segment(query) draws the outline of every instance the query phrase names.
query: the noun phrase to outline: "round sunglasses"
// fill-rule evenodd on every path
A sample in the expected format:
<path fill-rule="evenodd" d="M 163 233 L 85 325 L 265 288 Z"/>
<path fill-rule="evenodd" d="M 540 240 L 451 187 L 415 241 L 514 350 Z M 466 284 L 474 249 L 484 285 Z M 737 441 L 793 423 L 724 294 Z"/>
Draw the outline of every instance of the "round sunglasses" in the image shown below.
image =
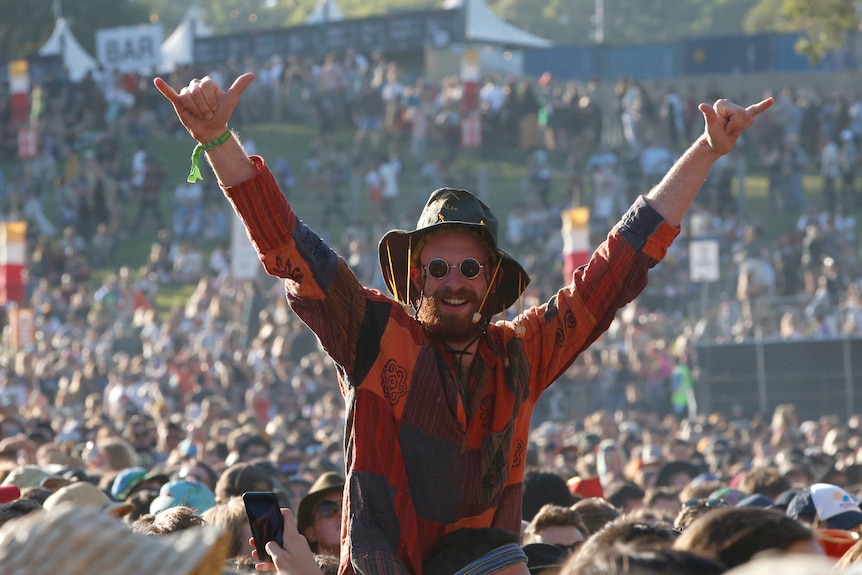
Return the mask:
<path fill-rule="evenodd" d="M 485 266 L 474 258 L 467 258 L 457 265 L 450 264 L 441 258 L 434 258 L 424 268 L 434 279 L 441 279 L 447 276 L 451 268 L 457 268 L 462 276 L 467 279 L 475 279 L 480 273 Z"/>

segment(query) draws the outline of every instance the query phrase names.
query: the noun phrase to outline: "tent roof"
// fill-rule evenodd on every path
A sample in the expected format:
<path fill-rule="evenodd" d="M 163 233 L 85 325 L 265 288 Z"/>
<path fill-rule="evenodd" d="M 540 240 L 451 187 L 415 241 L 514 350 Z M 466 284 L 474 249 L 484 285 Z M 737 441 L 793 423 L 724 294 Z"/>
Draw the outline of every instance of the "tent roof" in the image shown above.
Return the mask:
<path fill-rule="evenodd" d="M 180 23 L 170 36 L 164 40 L 161 46 L 161 72 L 172 72 L 178 65 L 192 63 L 194 58 L 194 38 L 199 37 L 205 37 L 211 35 L 211 30 L 203 21 L 197 3 L 193 3 L 184 16 Z"/>
<path fill-rule="evenodd" d="M 96 69 L 98 65 L 96 61 L 77 41 L 64 18 L 60 17 L 56 20 L 54 29 L 50 37 L 39 50 L 39 54 L 45 56 L 53 56 L 58 55 L 62 57 L 63 64 L 69 72 L 70 78 L 74 81 L 80 81 L 90 71 Z"/>
<path fill-rule="evenodd" d="M 511 24 L 500 18 L 481 0 L 445 0 L 444 9 L 450 9 L 464 7 L 466 12 L 465 34 L 468 41 L 491 43 L 525 47 L 547 47 L 551 45 L 551 41 L 525 31 Z"/>
<path fill-rule="evenodd" d="M 336 21 L 344 19 L 344 15 L 337 3 L 336 0 L 317 0 L 315 7 L 305 20 L 305 24 L 319 24 L 325 21 Z"/>

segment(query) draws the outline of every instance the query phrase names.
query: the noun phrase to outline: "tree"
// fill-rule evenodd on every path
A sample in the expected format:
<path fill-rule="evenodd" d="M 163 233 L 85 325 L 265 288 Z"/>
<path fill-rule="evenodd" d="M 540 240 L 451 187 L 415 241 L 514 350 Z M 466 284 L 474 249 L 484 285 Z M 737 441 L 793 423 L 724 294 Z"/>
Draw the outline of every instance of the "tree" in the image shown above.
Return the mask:
<path fill-rule="evenodd" d="M 19 0 L 0 0 L 0 12 L 3 16 L 0 20 L 0 58 L 7 59 L 29 56 L 36 53 L 50 36 L 55 22 L 51 2 L 23 2 Z M 95 32 L 100 28 L 148 23 L 149 9 L 143 3 L 131 2 L 127 0 L 66 0 L 61 3 L 61 14 L 67 21 L 71 29 L 82 46 L 92 54 L 95 50 Z"/>
<path fill-rule="evenodd" d="M 744 29 L 749 32 L 762 31 L 787 32 L 805 32 L 797 43 L 796 48 L 798 52 L 808 57 L 813 64 L 823 59 L 829 51 L 843 46 L 848 32 L 860 29 L 860 20 L 856 2 L 852 0 L 760 0 L 744 20 Z"/>

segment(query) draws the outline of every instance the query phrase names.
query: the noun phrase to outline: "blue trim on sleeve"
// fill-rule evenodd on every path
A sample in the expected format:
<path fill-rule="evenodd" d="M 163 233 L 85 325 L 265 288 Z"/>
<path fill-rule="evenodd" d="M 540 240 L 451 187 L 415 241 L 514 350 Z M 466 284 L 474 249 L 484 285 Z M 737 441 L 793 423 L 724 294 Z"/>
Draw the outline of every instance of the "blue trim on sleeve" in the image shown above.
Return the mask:
<path fill-rule="evenodd" d="M 618 225 L 619 232 L 637 251 L 641 251 L 649 238 L 665 221 L 663 217 L 654 209 L 648 205 L 643 196 L 639 196 L 621 219 Z"/>

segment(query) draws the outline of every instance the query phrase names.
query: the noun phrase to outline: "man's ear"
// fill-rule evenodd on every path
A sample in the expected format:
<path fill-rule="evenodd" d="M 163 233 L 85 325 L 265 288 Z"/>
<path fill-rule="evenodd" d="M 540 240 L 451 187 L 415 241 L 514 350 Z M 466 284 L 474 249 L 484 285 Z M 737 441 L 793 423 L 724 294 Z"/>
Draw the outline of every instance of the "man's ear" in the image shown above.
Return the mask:
<path fill-rule="evenodd" d="M 423 283 L 422 280 L 423 269 L 419 266 L 411 266 L 409 275 L 411 284 L 410 289 L 410 294 L 418 293 L 422 288 Z"/>

